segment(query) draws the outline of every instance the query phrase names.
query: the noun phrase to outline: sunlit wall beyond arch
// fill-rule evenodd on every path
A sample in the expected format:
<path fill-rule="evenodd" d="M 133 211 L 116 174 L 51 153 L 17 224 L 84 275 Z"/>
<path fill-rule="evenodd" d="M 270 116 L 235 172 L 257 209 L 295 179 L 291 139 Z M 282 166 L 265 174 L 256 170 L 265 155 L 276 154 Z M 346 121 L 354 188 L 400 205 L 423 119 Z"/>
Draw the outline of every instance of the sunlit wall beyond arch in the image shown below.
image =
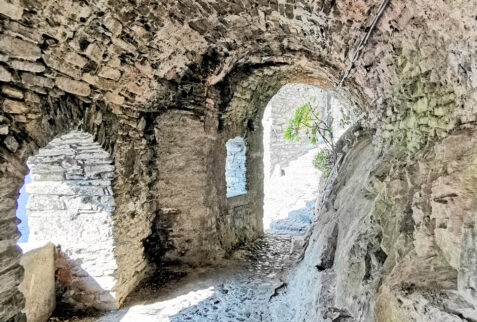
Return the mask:
<path fill-rule="evenodd" d="M 227 153 L 226 164 L 226 172 L 225 170 L 227 189 L 227 197 L 232 197 L 248 193 L 247 192 L 246 187 L 246 146 L 244 140 L 240 137 L 236 137 L 236 138 L 228 140 L 226 144 Z"/>
<path fill-rule="evenodd" d="M 320 140 L 313 146 L 304 134 L 299 141 L 291 141 L 284 139 L 284 133 L 294 115 L 297 108 L 306 103 L 311 103 L 319 112 L 319 117 L 324 120 L 334 120 L 333 133 L 337 141 L 346 129 L 345 125 L 340 127 L 340 121 L 348 109 L 336 98 L 327 91 L 312 85 L 304 84 L 287 84 L 282 87 L 272 98 L 266 106 L 262 121 L 263 128 L 264 168 L 264 229 L 275 233 L 292 234 L 302 234 L 313 218 L 314 204 L 318 194 L 318 187 L 321 171 L 314 167 L 313 160 L 322 147 Z"/>
<path fill-rule="evenodd" d="M 29 232 L 28 244 L 22 247 L 29 248 L 33 245 L 51 242 L 60 248 L 59 257 L 56 261 L 57 278 L 61 286 L 56 292 L 60 301 L 77 309 L 93 308 L 102 309 L 115 309 L 115 296 L 114 292 L 116 263 L 114 255 L 113 224 L 112 216 L 115 206 L 111 183 L 114 176 L 114 169 L 109 155 L 93 138 L 90 134 L 78 131 L 74 131 L 53 140 L 35 156 L 29 158 L 27 164 L 30 170 L 31 182 L 25 185 L 28 195 L 27 212 Z"/>

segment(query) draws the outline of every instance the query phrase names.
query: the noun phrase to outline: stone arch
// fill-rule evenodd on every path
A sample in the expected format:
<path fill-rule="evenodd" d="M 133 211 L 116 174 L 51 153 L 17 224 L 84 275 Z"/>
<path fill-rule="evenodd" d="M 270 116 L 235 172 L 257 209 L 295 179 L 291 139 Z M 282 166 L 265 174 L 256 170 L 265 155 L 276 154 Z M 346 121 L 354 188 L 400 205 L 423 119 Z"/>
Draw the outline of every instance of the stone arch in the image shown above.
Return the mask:
<path fill-rule="evenodd" d="M 227 92 L 231 93 L 226 105 L 221 113 L 219 130 L 220 140 L 216 142 L 217 157 L 217 165 L 213 168 L 214 174 L 218 179 L 215 186 L 222 187 L 225 180 L 225 170 L 221 174 L 217 174 L 217 169 L 225 169 L 226 158 L 225 144 L 230 139 L 241 136 L 247 142 L 246 159 L 246 170 L 247 194 L 234 198 L 226 198 L 226 189 L 217 191 L 218 198 L 217 202 L 221 216 L 218 217 L 217 226 L 222 247 L 227 251 L 232 249 L 236 246 L 255 239 L 263 234 L 264 176 L 264 167 L 263 158 L 264 154 L 262 121 L 265 109 L 268 103 L 284 84 L 297 83 L 314 85 L 320 88 L 331 90 L 335 81 L 335 77 L 317 64 L 310 63 L 314 68 L 304 68 L 301 61 L 295 64 L 289 64 L 266 66 L 260 67 L 240 73 L 240 69 L 226 80 Z M 355 102 L 361 99 L 355 92 L 349 92 L 346 100 Z"/>
<path fill-rule="evenodd" d="M 115 273 L 117 266 L 114 256 L 113 222 L 112 217 L 115 206 L 111 183 L 114 178 L 114 170 L 109 154 L 94 140 L 93 136 L 81 131 L 71 131 L 70 133 L 54 139 L 36 155 L 28 159 L 28 166 L 31 172 L 32 182 L 26 186 L 29 197 L 27 208 L 30 231 L 29 243 L 35 243 L 49 241 L 60 247 L 57 260 L 57 277 L 62 287 L 61 301 L 77 309 L 93 308 L 100 309 L 112 309 L 116 307 L 114 287 L 116 282 Z"/>

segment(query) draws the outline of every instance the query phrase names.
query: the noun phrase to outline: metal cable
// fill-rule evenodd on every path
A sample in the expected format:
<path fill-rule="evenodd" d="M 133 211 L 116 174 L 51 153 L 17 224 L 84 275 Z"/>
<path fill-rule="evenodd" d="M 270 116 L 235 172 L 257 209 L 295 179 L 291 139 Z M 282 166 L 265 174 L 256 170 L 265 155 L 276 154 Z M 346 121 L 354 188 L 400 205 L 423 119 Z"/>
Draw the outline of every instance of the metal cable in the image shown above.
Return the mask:
<path fill-rule="evenodd" d="M 340 82 L 337 88 L 338 91 L 342 86 L 345 80 L 348 76 L 354 66 L 366 44 L 377 22 L 381 16 L 384 11 L 390 0 L 382 0 L 381 4 L 370 25 L 367 32 L 360 42 L 347 69 Z"/>

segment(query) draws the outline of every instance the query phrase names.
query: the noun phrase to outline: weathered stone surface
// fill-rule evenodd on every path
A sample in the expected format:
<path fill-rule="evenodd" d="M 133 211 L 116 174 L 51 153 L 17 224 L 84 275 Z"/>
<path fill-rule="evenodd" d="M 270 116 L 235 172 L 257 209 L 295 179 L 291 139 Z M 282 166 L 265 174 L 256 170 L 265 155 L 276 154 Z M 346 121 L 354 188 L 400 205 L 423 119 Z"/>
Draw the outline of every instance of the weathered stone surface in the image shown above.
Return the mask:
<path fill-rule="evenodd" d="M 94 43 L 92 43 L 87 47 L 84 54 L 94 61 L 98 63 L 101 63 L 103 59 L 102 55 L 103 55 L 104 50 L 98 44 Z"/>
<path fill-rule="evenodd" d="M 0 125 L 0 135 L 7 135 L 9 133 L 9 129 L 8 125 Z"/>
<path fill-rule="evenodd" d="M 25 85 L 30 86 L 36 86 L 42 88 L 49 88 L 47 89 L 53 88 L 54 84 L 54 81 L 48 78 L 30 73 L 22 73 L 21 75 L 22 81 Z"/>
<path fill-rule="evenodd" d="M 87 83 L 80 81 L 78 81 L 63 77 L 58 77 L 55 81 L 56 86 L 57 86 L 64 91 L 70 93 L 75 94 L 79 96 L 88 96 L 91 92 L 89 85 Z"/>
<path fill-rule="evenodd" d="M 24 97 L 24 95 L 22 91 L 16 88 L 7 85 L 3 85 L 5 86 L 2 86 L 2 93 L 9 97 L 17 99 L 23 99 Z"/>
<path fill-rule="evenodd" d="M 5 99 L 3 103 L 3 111 L 7 113 L 18 114 L 24 114 L 28 112 L 29 110 L 28 106 L 24 103 L 20 101 Z"/>
<path fill-rule="evenodd" d="M 22 17 L 24 8 L 21 5 L 19 1 L 15 0 L 14 0 L 10 2 L 6 0 L 0 0 L 0 14 L 2 14 L 14 20 L 20 20 Z"/>
<path fill-rule="evenodd" d="M 26 301 L 24 311 L 28 321 L 37 322 L 41 322 L 46 321 L 50 317 L 54 310 L 56 305 L 55 278 L 55 246 L 50 243 L 45 245 L 23 244 L 21 245 L 23 252 L 21 263 L 25 271 L 24 279 L 19 288 L 25 297 Z"/>
<path fill-rule="evenodd" d="M 226 166 L 225 172 L 227 188 L 227 198 L 233 197 L 247 193 L 246 188 L 246 168 L 245 164 L 246 160 L 246 147 L 243 138 L 238 137 L 233 139 L 228 140 L 226 144 L 227 151 Z"/>
<path fill-rule="evenodd" d="M 112 67 L 107 67 L 102 68 L 98 75 L 101 77 L 114 80 L 118 80 L 121 76 L 121 74 L 119 70 L 111 68 Z"/>
<path fill-rule="evenodd" d="M 17 58 L 33 61 L 41 57 L 41 51 L 39 47 L 32 43 L 27 41 L 4 34 L 0 35 L 0 51 L 1 51 L 10 56 Z"/>
<path fill-rule="evenodd" d="M 10 82 L 12 79 L 11 73 L 2 66 L 0 66 L 0 81 L 5 82 Z"/>
<path fill-rule="evenodd" d="M 8 150 L 9 150 L 14 153 L 18 150 L 19 146 L 19 144 L 15 138 L 15 137 L 12 136 L 10 135 L 6 137 L 3 142 Z"/>
<path fill-rule="evenodd" d="M 117 105 L 121 105 L 124 104 L 125 100 L 126 99 L 122 96 L 121 95 L 110 92 L 107 92 L 105 96 L 106 101 Z"/>
<path fill-rule="evenodd" d="M 104 20 L 104 24 L 113 34 L 114 35 L 118 35 L 121 33 L 122 29 L 122 24 L 116 19 L 110 15 L 107 15 Z"/>
<path fill-rule="evenodd" d="M 19 60 L 11 60 L 10 62 L 9 60 L 9 65 L 13 68 L 19 70 L 26 71 L 34 73 L 40 73 L 46 70 L 44 65 L 40 63 L 27 61 Z"/>
<path fill-rule="evenodd" d="M 49 55 L 43 55 L 43 61 L 44 59 L 46 65 L 51 68 L 69 76 L 75 79 L 77 79 L 81 78 L 81 71 L 70 65 L 61 59 L 61 58 Z"/>
<path fill-rule="evenodd" d="M 261 211 L 263 204 L 263 132 L 260 123 L 266 102 L 287 82 L 309 83 L 328 89 L 336 88 L 352 58 L 356 47 L 377 10 L 377 3 L 368 0 L 350 1 L 210 1 L 152 2 L 148 0 L 131 2 L 22 1 L 23 14 L 3 15 L 0 43 L 0 60 L 11 76 L 10 85 L 23 91 L 31 111 L 27 115 L 3 112 L 1 125 L 7 125 L 10 138 L 0 144 L 1 218 L 0 234 L 12 245 L 18 236 L 14 222 L 15 199 L 26 169 L 26 159 L 58 135 L 80 128 L 92 134 L 114 159 L 116 179 L 113 183 L 116 201 L 114 235 L 118 241 L 115 253 L 117 264 L 117 296 L 119 303 L 144 278 L 167 260 L 197 264 L 209 261 L 262 234 Z M 363 127 L 375 130 L 373 145 L 390 158 L 389 169 L 407 168 L 424 148 L 428 149 L 454 132 L 458 126 L 474 128 L 476 119 L 475 2 L 462 0 L 442 2 L 425 1 L 390 1 L 339 93 L 357 109 Z M 225 141 L 238 136 L 245 137 L 247 144 L 247 196 L 238 207 L 236 221 L 229 213 L 225 182 Z M 16 287 L 22 278 L 17 252 L 11 250 L 1 257 L 13 267 L 0 274 L 0 320 L 21 319 L 22 299 Z M 17 73 L 9 62 L 14 59 L 40 63 L 45 54 L 82 69 L 83 77 L 69 81 L 87 81 L 89 93 L 83 84 L 71 92 L 54 88 L 56 78 L 68 76 L 60 70 L 48 66 L 43 72 Z M 347 310 L 328 310 L 331 319 L 369 318 L 375 308 L 366 305 L 370 288 L 340 276 L 336 285 L 341 291 L 349 286 L 354 299 L 346 296 L 326 307 L 339 307 Z M 360 241 L 351 253 L 357 257 L 355 266 L 340 265 L 339 273 L 357 277 L 367 266 L 376 268 L 380 251 L 374 238 L 381 228 L 373 226 Z M 430 300 L 412 296 L 414 288 L 405 286 L 403 295 L 395 290 L 379 306 L 383 312 L 396 312 L 395 306 L 419 303 L 418 318 L 436 320 L 442 312 L 432 316 L 426 313 L 442 311 Z M 469 226 L 460 245 L 438 217 L 425 220 L 425 225 L 438 219 L 441 225 L 430 248 L 438 249 L 455 266 L 456 259 L 449 252 L 474 242 Z M 471 277 L 446 264 L 443 276 L 452 282 L 438 284 L 441 289 L 454 288 L 457 274 L 467 301 L 472 304 Z M 407 214 L 406 220 L 397 222 L 386 220 L 389 229 L 406 228 L 414 211 L 412 206 L 388 212 L 392 214 Z M 412 194 L 399 191 L 400 182 L 413 182 L 410 176 L 394 182 L 387 198 L 393 201 Z M 97 76 L 105 65 L 122 71 L 119 81 Z M 109 103 L 106 96 L 109 91 L 125 98 L 120 104 Z M 386 271 L 406 272 L 397 258 Z M 339 199 L 350 198 L 367 187 L 360 186 Z M 456 319 L 470 314 L 457 305 Z M 438 187 L 447 188 L 448 184 L 436 183 L 435 198 L 441 198 Z M 392 248 L 387 254 L 406 253 L 407 249 Z M 385 279 L 381 293 L 387 295 L 386 287 L 395 285 Z M 358 258 L 360 252 L 370 254 L 365 262 Z M 384 169 L 376 178 L 386 177 L 391 170 Z M 462 258 L 472 258 L 472 251 L 463 251 Z M 176 114 L 187 110 L 186 121 Z M 366 249 L 368 235 L 371 240 L 371 250 Z M 358 210 L 345 207 L 340 209 L 353 213 Z M 336 193 L 347 186 L 343 180 Z M 333 273 L 321 277 L 333 280 Z M 431 294 L 442 303 L 441 295 Z M 365 274 L 367 283 L 375 282 Z M 410 233 L 403 236 L 411 241 Z"/>
<path fill-rule="evenodd" d="M 473 284 L 475 246 L 471 240 L 477 212 L 470 200 L 477 193 L 473 187 L 477 179 L 475 175 L 475 141 L 477 137 L 475 130 L 462 130 L 449 136 L 429 150 L 420 152 L 427 157 L 419 157 L 404 169 L 397 169 L 387 172 L 390 160 L 380 158 L 368 140 L 361 140 L 347 155 L 341 166 L 349 170 L 337 174 L 329 196 L 325 195 L 305 259 L 290 276 L 290 283 L 285 293 L 273 303 L 277 321 L 311 319 L 323 320 L 340 317 L 361 321 L 463 321 L 476 316 L 475 295 L 470 295 L 468 285 Z M 330 248 L 333 255 L 329 261 L 324 254 Z M 334 230 L 339 233 L 331 238 Z M 317 317 L 311 312 L 319 312 Z M 357 302 L 356 298 L 366 299 Z"/>

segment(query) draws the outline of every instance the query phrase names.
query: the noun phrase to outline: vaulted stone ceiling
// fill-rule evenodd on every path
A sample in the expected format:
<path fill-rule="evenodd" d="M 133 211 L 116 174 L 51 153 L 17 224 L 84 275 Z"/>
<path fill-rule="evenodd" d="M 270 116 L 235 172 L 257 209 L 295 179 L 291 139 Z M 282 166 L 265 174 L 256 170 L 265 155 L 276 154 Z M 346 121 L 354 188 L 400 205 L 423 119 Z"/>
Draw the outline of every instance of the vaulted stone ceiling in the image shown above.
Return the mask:
<path fill-rule="evenodd" d="M 18 251 L 12 246 L 17 237 L 14 214 L 16 196 L 26 170 L 25 160 L 56 136 L 78 127 L 93 135 L 113 157 L 116 171 L 114 189 L 117 206 L 115 213 L 116 254 L 118 263 L 119 303 L 153 268 L 153 263 L 169 260 L 197 261 L 207 257 L 219 257 L 238 242 L 254 238 L 260 231 L 259 217 L 250 217 L 251 231 L 243 234 L 226 225 L 226 221 L 219 215 L 226 206 L 222 184 L 224 173 L 215 174 L 216 168 L 224 168 L 225 140 L 249 132 L 250 170 L 259 172 L 261 150 L 259 120 L 267 102 L 284 83 L 291 82 L 311 83 L 332 90 L 336 89 L 379 7 L 381 1 L 242 0 L 124 1 L 0 0 L 0 72 L 2 113 L 0 117 L 1 233 L 6 241 L 1 272 L 8 266 L 19 281 Z M 374 143 L 380 147 L 394 142 L 408 153 L 417 151 L 431 141 L 446 137 L 457 125 L 474 123 L 477 114 L 476 5 L 473 1 L 460 0 L 452 1 L 417 0 L 389 2 L 350 74 L 338 92 L 355 106 L 364 126 L 376 132 Z M 7 287 L 2 314 L 12 316 L 21 305 L 13 283 Z M 250 212 L 261 207 L 259 176 L 250 180 Z M 193 178 L 193 184 L 174 175 L 179 171 Z M 197 222 L 187 216 L 191 213 L 198 213 Z"/>

